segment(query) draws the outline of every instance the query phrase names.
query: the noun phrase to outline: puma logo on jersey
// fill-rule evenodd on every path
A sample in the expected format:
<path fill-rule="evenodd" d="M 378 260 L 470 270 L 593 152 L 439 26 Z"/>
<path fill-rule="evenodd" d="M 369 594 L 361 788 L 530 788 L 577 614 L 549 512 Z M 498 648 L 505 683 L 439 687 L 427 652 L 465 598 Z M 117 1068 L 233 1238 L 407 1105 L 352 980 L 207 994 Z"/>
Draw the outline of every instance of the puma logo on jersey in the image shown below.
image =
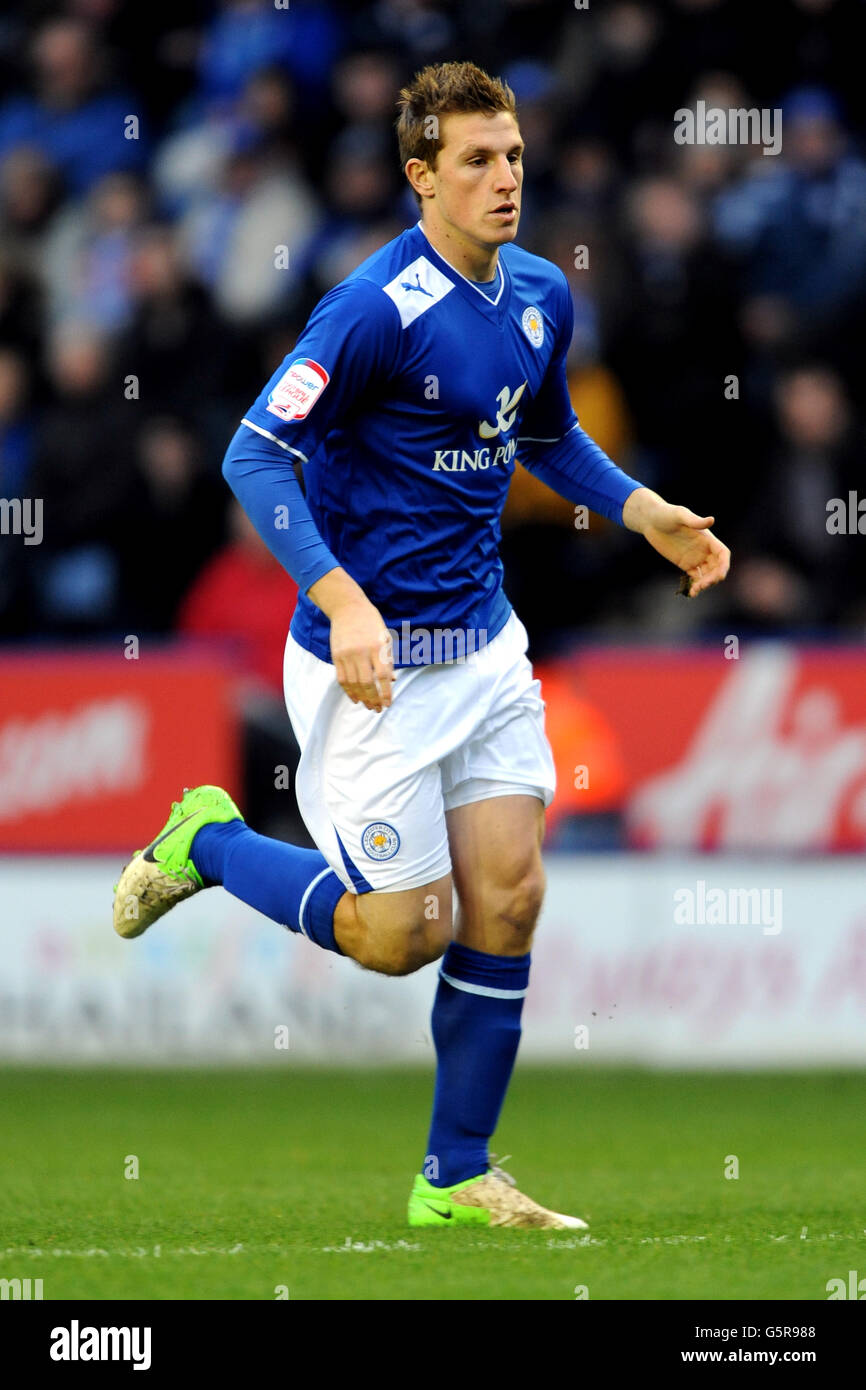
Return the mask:
<path fill-rule="evenodd" d="M 528 382 L 524 381 L 516 390 L 512 396 L 507 385 L 498 393 L 497 398 L 499 405 L 496 415 L 496 423 L 492 425 L 485 420 L 480 421 L 478 429 L 480 437 L 487 439 L 492 438 L 501 432 L 506 434 L 513 426 L 520 400 Z"/>
<path fill-rule="evenodd" d="M 406 329 L 418 318 L 429 311 L 455 289 L 455 285 L 423 254 L 404 267 L 389 283 L 382 287 L 384 292 L 393 302 L 398 310 L 402 329 Z"/>
<path fill-rule="evenodd" d="M 401 281 L 401 288 L 409 292 L 416 291 L 429 297 L 434 298 L 433 294 L 428 290 L 423 287 L 420 283 L 420 273 L 416 271 L 416 283 L 414 284 L 405 281 Z"/>

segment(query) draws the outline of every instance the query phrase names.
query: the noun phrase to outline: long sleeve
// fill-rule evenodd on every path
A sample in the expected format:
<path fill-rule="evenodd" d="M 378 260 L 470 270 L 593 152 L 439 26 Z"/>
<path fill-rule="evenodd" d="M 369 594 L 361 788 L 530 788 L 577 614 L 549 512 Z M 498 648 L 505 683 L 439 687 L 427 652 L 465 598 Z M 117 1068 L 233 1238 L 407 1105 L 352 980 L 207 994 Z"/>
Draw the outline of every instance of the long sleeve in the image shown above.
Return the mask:
<path fill-rule="evenodd" d="M 330 291 L 317 306 L 290 356 L 286 357 L 247 412 L 226 453 L 222 473 L 264 541 L 305 594 L 316 580 L 341 563 L 323 541 L 297 479 L 295 465 L 306 465 L 330 431 L 338 427 L 367 395 L 378 388 L 391 370 L 399 347 L 399 318 L 393 302 L 375 286 L 361 278 L 351 278 Z"/>
<path fill-rule="evenodd" d="M 241 424 L 230 442 L 222 467 L 224 477 L 265 543 L 303 592 L 307 592 L 316 581 L 339 564 L 322 539 L 312 517 L 294 471 L 292 457 L 277 442 L 258 433 L 246 424 Z"/>

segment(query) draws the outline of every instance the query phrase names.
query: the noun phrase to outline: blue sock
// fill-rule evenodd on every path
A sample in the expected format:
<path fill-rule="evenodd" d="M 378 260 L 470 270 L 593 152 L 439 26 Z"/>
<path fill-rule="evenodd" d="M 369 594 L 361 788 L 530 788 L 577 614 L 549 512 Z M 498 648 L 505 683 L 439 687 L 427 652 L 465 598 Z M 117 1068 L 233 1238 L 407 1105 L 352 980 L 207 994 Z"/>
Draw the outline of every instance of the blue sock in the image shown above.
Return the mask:
<path fill-rule="evenodd" d="M 519 957 L 493 956 L 452 941 L 443 959 L 432 1015 L 432 1031 L 438 1061 L 433 1110 L 424 1174 L 434 1186 L 449 1187 L 488 1170 L 488 1143 L 496 1127 L 514 1065 L 521 1034 L 521 1013 L 529 979 L 530 953 Z"/>
<path fill-rule="evenodd" d="M 337 903 L 347 890 L 319 851 L 294 846 L 256 833 L 239 819 L 224 823 L 211 823 L 202 827 L 193 838 L 190 855 L 206 886 L 221 884 L 226 890 L 278 923 L 304 935 L 324 949 L 343 955 L 335 941 L 333 919 Z"/>

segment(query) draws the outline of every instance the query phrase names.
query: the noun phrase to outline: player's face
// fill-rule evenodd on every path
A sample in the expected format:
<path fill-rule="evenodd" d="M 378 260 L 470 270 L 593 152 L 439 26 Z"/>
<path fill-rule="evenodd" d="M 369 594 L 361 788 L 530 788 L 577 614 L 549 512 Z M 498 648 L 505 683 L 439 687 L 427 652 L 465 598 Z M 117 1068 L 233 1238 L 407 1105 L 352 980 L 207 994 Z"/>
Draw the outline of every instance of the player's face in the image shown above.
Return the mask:
<path fill-rule="evenodd" d="M 523 175 L 522 158 L 523 146 L 517 121 L 507 111 L 493 114 L 455 113 L 442 117 L 440 132 L 443 143 L 431 174 L 438 217 L 454 231 L 483 246 L 498 246 L 514 240 L 517 231 Z"/>

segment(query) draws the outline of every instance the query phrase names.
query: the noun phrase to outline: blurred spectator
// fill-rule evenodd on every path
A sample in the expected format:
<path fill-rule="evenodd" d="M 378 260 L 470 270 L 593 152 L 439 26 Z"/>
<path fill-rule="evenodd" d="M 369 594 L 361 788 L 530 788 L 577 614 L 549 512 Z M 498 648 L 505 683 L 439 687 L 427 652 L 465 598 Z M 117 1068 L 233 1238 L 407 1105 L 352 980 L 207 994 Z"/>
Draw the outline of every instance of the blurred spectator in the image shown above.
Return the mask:
<path fill-rule="evenodd" d="M 757 167 L 759 159 L 766 164 L 778 157 L 764 156 L 760 148 L 746 144 L 696 144 L 676 146 L 675 171 L 707 207 L 724 190 L 748 174 L 750 165 Z M 748 110 L 754 108 L 754 100 L 740 79 L 731 72 L 702 72 L 692 88 L 684 105 L 694 111 L 698 102 L 703 102 L 707 110 Z"/>
<path fill-rule="evenodd" d="M 238 97 L 250 75 L 270 63 L 277 63 L 288 70 L 312 110 L 320 103 L 326 89 L 331 69 L 341 47 L 341 29 L 335 8 L 326 0 L 296 0 L 278 7 L 270 0 L 223 0 L 204 39 L 199 60 L 199 89 L 202 100 L 208 103 L 230 104 Z"/>
<path fill-rule="evenodd" d="M 34 277 L 39 276 L 46 257 L 45 233 L 61 201 L 61 183 L 56 169 L 40 150 L 32 147 L 18 146 L 10 151 L 0 162 L 0 232 L 5 246 L 16 262 Z"/>
<path fill-rule="evenodd" d="M 363 50 L 345 55 L 335 66 L 332 83 L 332 91 L 335 113 L 343 123 L 389 132 L 395 117 L 395 102 L 400 83 L 400 68 L 393 54 L 382 51 Z"/>
<path fill-rule="evenodd" d="M 667 90 L 670 113 L 681 105 L 698 74 L 709 71 L 740 72 L 750 78 L 749 51 L 754 41 L 755 24 L 749 11 L 736 0 L 669 0 L 669 14 L 657 76 Z M 777 29 L 772 47 L 779 48 L 779 34 Z M 757 38 L 758 45 L 762 42 L 762 36 Z"/>
<path fill-rule="evenodd" d="M 821 86 L 838 94 L 849 117 L 862 128 L 866 111 L 866 93 L 856 65 L 850 61 L 850 55 L 863 50 L 866 40 L 866 7 L 857 0 L 766 0 L 766 24 L 751 28 L 752 43 L 741 49 L 739 67 L 745 62 L 752 74 L 752 82 L 763 76 L 763 94 L 775 104 L 783 94 L 799 84 Z"/>
<path fill-rule="evenodd" d="M 197 438 L 180 418 L 168 416 L 146 418 L 134 435 L 134 467 L 124 499 L 123 540 L 120 556 L 125 617 L 135 631 L 165 633 L 171 628 L 184 593 L 195 575 L 224 540 L 227 497 L 224 485 L 205 470 Z M 130 410 L 139 411 L 139 405 L 130 405 Z"/>
<path fill-rule="evenodd" d="M 556 180 L 556 199 L 561 208 L 575 218 L 585 216 L 595 219 L 613 214 L 618 199 L 620 174 L 610 145 L 600 137 L 577 135 L 564 140 L 559 145 L 553 173 Z"/>
<path fill-rule="evenodd" d="M 87 321 L 108 334 L 125 326 L 130 316 L 132 291 L 131 277 L 132 257 L 136 234 L 147 212 L 147 190 L 135 174 L 108 174 L 94 186 L 86 199 L 72 205 L 55 219 L 45 245 L 44 278 L 48 314 L 50 322 Z"/>
<path fill-rule="evenodd" d="M 318 299 L 333 285 L 350 273 L 374 249 L 365 233 L 391 218 L 396 200 L 396 181 L 393 161 L 389 160 L 387 138 L 358 125 L 347 128 L 335 141 L 332 147 L 326 185 L 327 211 L 299 255 L 299 272 L 309 280 L 314 297 Z M 397 222 L 394 236 L 407 224 Z"/>
<path fill-rule="evenodd" d="M 49 20 L 35 35 L 31 55 L 34 73 L 33 95 L 12 95 L 0 108 L 0 157 L 19 145 L 35 146 L 61 170 L 69 193 L 83 194 L 108 172 L 143 168 L 148 154 L 147 136 L 142 126 L 140 106 L 131 94 L 110 89 L 105 82 L 106 55 L 98 46 L 93 28 L 82 20 L 70 17 Z M 127 122 L 130 115 L 138 120 L 137 128 Z"/>
<path fill-rule="evenodd" d="M 219 190 L 213 198 L 194 205 L 181 221 L 181 242 L 187 263 L 211 292 L 217 307 L 230 323 L 243 325 L 275 313 L 289 298 L 296 281 L 299 249 L 312 229 L 316 205 L 298 171 L 284 161 L 274 161 L 253 137 L 240 136 L 225 169 Z"/>
<path fill-rule="evenodd" d="M 29 488 L 33 441 L 33 422 L 30 412 L 28 368 L 24 356 L 11 348 L 0 348 L 0 498 L 24 498 L 31 495 Z M 19 636 L 27 632 L 28 619 L 32 621 L 27 601 L 25 548 L 24 543 L 4 537 L 0 549 L 0 632 L 5 636 Z"/>
<path fill-rule="evenodd" d="M 745 182 L 719 197 L 714 215 L 719 238 L 745 261 L 747 294 L 763 302 L 779 302 L 779 313 L 770 332 L 775 338 L 791 336 L 796 325 L 809 323 L 810 332 L 866 292 L 866 163 L 851 151 L 836 99 L 820 89 L 800 89 L 783 104 L 783 155 L 773 160 L 773 169 L 763 169 L 756 159 Z M 755 321 L 746 314 L 746 331 L 755 336 Z M 757 327 L 758 337 L 765 322 L 764 318 Z"/>
<path fill-rule="evenodd" d="M 154 159 L 153 174 L 163 209 L 172 217 L 179 216 L 202 201 L 212 199 L 218 192 L 233 154 L 239 150 L 256 148 L 273 161 L 295 161 L 295 89 L 288 76 L 277 67 L 269 66 L 252 73 L 238 101 L 229 106 L 209 107 L 163 142 Z"/>
<path fill-rule="evenodd" d="M 14 256 L 0 247 L 0 341 L 4 346 L 17 347 L 28 354 L 32 360 L 36 359 L 41 349 L 42 324 L 42 301 L 38 286 L 33 275 L 23 268 Z"/>
<path fill-rule="evenodd" d="M 866 618 L 863 606 L 866 584 L 862 560 L 862 537 L 858 534 L 835 534 L 828 526 L 828 505 L 832 499 L 843 499 L 847 508 L 849 492 L 862 489 L 864 436 L 838 376 L 821 364 L 791 368 L 780 375 L 774 393 L 778 438 L 761 486 L 754 490 L 741 541 L 741 555 L 729 598 L 736 604 L 739 622 L 757 628 L 805 628 Z"/>
<path fill-rule="evenodd" d="M 648 130 L 663 119 L 672 119 L 671 83 L 659 80 L 663 33 L 662 17 L 656 7 L 633 0 L 615 0 L 601 9 L 592 32 L 595 68 L 593 77 L 571 118 L 569 134 L 603 136 L 626 168 L 639 161 Z"/>
<path fill-rule="evenodd" d="M 456 56 L 447 51 L 454 45 L 456 34 L 455 18 L 430 0 L 378 0 L 372 4 L 357 9 L 353 17 L 352 36 L 357 47 L 375 45 L 400 51 L 408 64 L 417 67 L 444 57 Z"/>
<path fill-rule="evenodd" d="M 697 605 L 657 603 L 672 586 L 652 552 L 598 518 L 576 530 L 574 509 L 517 466 L 503 522 L 506 589 L 543 653 L 588 630 L 711 630 L 726 610 L 763 631 L 821 623 L 850 630 L 866 624 L 855 540 L 815 531 L 816 497 L 845 494 L 865 426 L 861 385 L 866 369 L 866 91 L 851 60 L 866 36 L 866 6 L 856 0 L 762 0 L 763 26 L 736 0 L 616 0 L 580 11 L 552 0 L 478 0 L 466 7 L 423 0 L 296 0 L 284 7 L 265 0 L 178 1 L 170 14 L 113 0 L 70 0 L 61 15 L 18 6 L 0 50 L 0 263 L 0 468 L 6 492 L 26 486 L 45 501 L 45 543 L 28 550 L 6 546 L 0 572 L 0 624 L 5 634 L 106 634 L 122 622 L 159 632 L 169 629 L 179 597 L 221 542 L 228 492 L 218 470 L 226 444 L 245 409 L 296 341 L 317 299 L 418 215 L 398 167 L 393 129 L 399 87 L 421 63 L 470 55 L 514 85 L 527 146 L 520 244 L 552 260 L 567 276 L 576 315 L 568 382 L 581 422 L 625 469 L 697 510 L 712 510 L 736 557 L 730 583 Z M 757 145 L 676 144 L 674 111 L 701 102 L 725 110 L 784 106 L 782 154 L 768 158 Z"/>
<path fill-rule="evenodd" d="M 232 500 L 229 511 L 230 540 L 204 566 L 183 598 L 177 617 L 177 631 L 193 636 L 225 638 L 236 644 L 246 673 L 257 680 L 260 686 L 282 697 L 283 648 L 298 595 L 297 586 L 273 556 L 237 502 Z"/>
<path fill-rule="evenodd" d="M 215 473 L 221 460 L 226 434 L 260 387 L 255 360 L 242 371 L 238 345 L 230 326 L 221 320 L 203 286 L 189 276 L 181 264 L 176 234 L 170 226 L 151 224 L 139 231 L 132 250 L 130 273 L 132 312 L 127 331 L 118 339 L 115 356 L 125 376 L 129 374 L 138 380 L 142 401 L 150 411 L 179 413 L 195 422 L 208 443 L 208 451 Z"/>
<path fill-rule="evenodd" d="M 608 359 L 621 380 L 643 450 L 654 458 L 653 470 L 663 493 L 694 499 L 691 505 L 701 508 L 701 494 L 712 491 L 717 506 L 727 443 L 741 424 L 725 394 L 725 379 L 740 372 L 740 356 L 736 325 L 731 316 L 731 271 L 708 237 L 702 209 L 693 191 L 671 177 L 653 177 L 635 184 L 628 195 L 629 237 L 621 287 L 625 308 L 611 338 Z M 695 487 L 696 464 L 712 487 Z"/>
<path fill-rule="evenodd" d="M 119 387 L 111 380 L 109 351 L 105 338 L 91 325 L 69 321 L 50 330 L 46 366 L 53 396 L 40 409 L 35 435 L 32 492 L 44 500 L 44 541 L 28 553 L 39 594 L 39 628 L 72 633 L 110 627 L 120 613 L 119 554 L 125 548 L 125 502 L 129 485 L 129 452 L 130 412 L 138 407 L 123 400 Z"/>
<path fill-rule="evenodd" d="M 22 354 L 10 348 L 0 348 L 0 493 L 3 497 L 24 496 L 27 490 L 32 462 L 33 440 L 33 421 L 29 396 L 29 373 L 26 360 Z"/>

